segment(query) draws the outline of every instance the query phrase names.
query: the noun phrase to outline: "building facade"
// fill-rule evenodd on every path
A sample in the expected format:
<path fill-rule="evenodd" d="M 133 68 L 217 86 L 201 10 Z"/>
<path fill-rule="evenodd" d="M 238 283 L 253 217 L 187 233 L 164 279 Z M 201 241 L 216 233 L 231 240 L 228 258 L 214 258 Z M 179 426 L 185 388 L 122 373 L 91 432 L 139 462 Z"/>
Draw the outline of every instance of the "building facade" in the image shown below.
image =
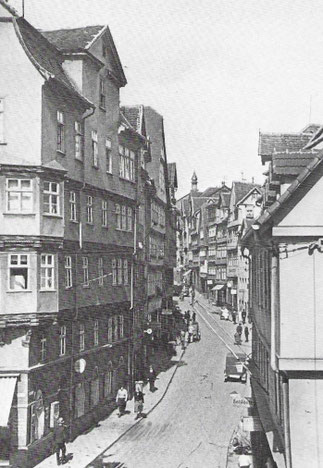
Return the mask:
<path fill-rule="evenodd" d="M 131 125 L 119 108 L 120 90 L 127 82 L 108 26 L 94 26 L 41 33 L 1 0 L 0 9 L 0 238 L 1 257 L 0 294 L 1 359 L 0 382 L 2 394 L 6 396 L 0 424 L 0 442 L 2 457 L 14 465 L 29 467 L 47 456 L 52 450 L 52 430 L 59 414 L 66 420 L 72 439 L 113 409 L 117 389 L 121 383 L 132 389 L 137 356 L 140 364 L 142 334 L 146 299 L 145 254 L 144 241 L 147 230 L 147 213 L 151 211 L 148 176 L 142 171 L 150 156 L 147 139 Z M 168 206 L 166 193 L 163 207 Z M 144 253 L 140 254 L 139 241 Z"/>
<path fill-rule="evenodd" d="M 322 274 L 322 256 L 321 252 L 322 222 L 317 201 L 322 192 L 322 158 L 319 148 L 321 130 L 311 124 L 298 134 L 260 134 L 259 153 L 264 164 L 268 163 L 268 173 L 263 192 L 263 210 L 261 216 L 249 226 L 245 226 L 243 238 L 244 254 L 250 257 L 250 308 L 253 324 L 251 382 L 256 408 L 256 415 L 262 423 L 263 432 L 254 433 L 252 439 L 257 466 L 263 467 L 268 460 L 275 461 L 278 467 L 296 468 L 303 466 L 320 467 L 322 457 L 322 446 L 320 442 L 320 434 L 322 399 L 321 395 L 322 379 L 322 350 L 316 334 L 321 332 L 318 317 L 322 306 L 320 278 Z"/>

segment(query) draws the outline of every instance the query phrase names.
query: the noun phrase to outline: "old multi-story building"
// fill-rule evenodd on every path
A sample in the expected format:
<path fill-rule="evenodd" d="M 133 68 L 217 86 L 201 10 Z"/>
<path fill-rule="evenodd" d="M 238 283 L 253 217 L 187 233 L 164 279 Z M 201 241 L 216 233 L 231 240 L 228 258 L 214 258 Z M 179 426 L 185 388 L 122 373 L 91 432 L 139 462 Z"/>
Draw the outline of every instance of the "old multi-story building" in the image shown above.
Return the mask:
<path fill-rule="evenodd" d="M 126 106 L 121 108 L 128 120 L 137 131 L 147 139 L 149 146 L 149 157 L 141 168 L 146 178 L 145 192 L 146 200 L 146 230 L 142 242 L 145 247 L 145 274 L 147 282 L 147 289 L 146 302 L 144 310 L 144 331 L 151 330 L 151 336 L 158 340 L 164 334 L 168 337 L 170 332 L 168 324 L 171 312 L 174 276 L 174 269 L 176 265 L 176 241 L 177 217 L 175 203 L 175 193 L 177 189 L 177 175 L 175 163 L 168 164 L 166 150 L 163 117 L 150 107 L 141 105 L 139 106 Z M 145 337 L 146 344 L 145 349 L 146 363 L 149 359 L 149 346 L 151 342 L 146 332 Z"/>
<path fill-rule="evenodd" d="M 260 187 L 252 183 L 238 181 L 234 181 L 232 184 L 229 207 L 227 230 L 227 300 L 228 304 L 231 308 L 236 310 L 241 318 L 241 313 L 244 309 L 248 314 L 249 300 L 249 266 L 248 259 L 242 255 L 240 241 L 243 223 L 247 223 L 258 217 L 260 213 L 260 203 L 257 202 L 261 195 Z"/>
<path fill-rule="evenodd" d="M 87 428 L 112 408 L 116 390 L 121 383 L 131 384 L 134 363 L 133 342 L 134 325 L 139 320 L 134 305 L 140 299 L 135 293 L 136 277 L 136 232 L 138 213 L 138 197 L 140 157 L 145 158 L 146 139 L 129 124 L 119 110 L 119 91 L 127 82 L 108 26 L 99 26 L 44 32 L 39 32 L 1 0 L 0 9 L 0 240 L 1 257 L 0 294 L 1 360 L 0 381 L 5 409 L 1 435 L 2 455 L 16 465 L 27 467 L 45 457 L 51 450 L 51 431 L 59 414 L 64 417 L 73 437 Z M 143 279 L 138 278 L 139 288 Z"/>
<path fill-rule="evenodd" d="M 264 431 L 251 434 L 257 466 L 264 466 L 268 458 L 275 461 L 278 467 L 297 468 L 303 466 L 320 467 L 322 458 L 322 445 L 319 440 L 322 421 L 322 366 L 323 352 L 318 335 L 320 331 L 319 318 L 322 305 L 322 295 L 321 280 L 323 269 L 322 245 L 323 229 L 318 201 L 321 197 L 323 168 L 320 151 L 321 133 L 317 126 L 310 125 L 298 134 L 260 134 L 259 153 L 264 163 L 269 162 L 268 173 L 264 189 L 262 214 L 253 224 L 245 226 L 243 235 L 244 255 L 249 255 L 251 264 L 250 293 L 250 308 L 253 324 L 251 383 L 256 406 L 255 415 L 259 417 Z"/>

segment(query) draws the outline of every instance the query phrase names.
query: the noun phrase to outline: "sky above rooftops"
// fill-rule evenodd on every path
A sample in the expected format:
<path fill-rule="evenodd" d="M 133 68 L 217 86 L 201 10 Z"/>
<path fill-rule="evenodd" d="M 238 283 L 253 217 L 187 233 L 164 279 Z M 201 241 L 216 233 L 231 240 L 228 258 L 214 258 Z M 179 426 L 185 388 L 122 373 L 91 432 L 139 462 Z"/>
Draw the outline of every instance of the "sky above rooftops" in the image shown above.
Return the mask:
<path fill-rule="evenodd" d="M 323 3 L 319 0 L 304 1 L 294 0 L 175 0 L 25 0 L 25 17 L 33 26 L 45 30 L 101 24 L 109 24 L 129 84 L 120 91 L 122 105 L 143 104 L 151 106 L 164 116 L 168 162 L 177 162 L 179 190 L 178 198 L 188 192 L 193 171 L 197 173 L 199 191 L 220 184 L 223 179 L 228 183 L 241 179 L 241 171 L 249 182 L 254 175 L 256 182 L 262 182 L 264 169 L 257 154 L 259 129 L 264 132 L 298 132 L 310 122 L 323 123 L 323 59 L 320 54 L 323 47 Z M 11 4 L 21 10 L 21 0 L 11 0 Z"/>

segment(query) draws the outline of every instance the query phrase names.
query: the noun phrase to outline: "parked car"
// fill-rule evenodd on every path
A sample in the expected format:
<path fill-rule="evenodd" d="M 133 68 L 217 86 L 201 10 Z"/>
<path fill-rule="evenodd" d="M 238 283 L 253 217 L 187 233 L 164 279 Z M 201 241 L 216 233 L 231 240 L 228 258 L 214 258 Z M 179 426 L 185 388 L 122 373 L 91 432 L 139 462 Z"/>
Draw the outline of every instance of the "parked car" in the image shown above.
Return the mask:
<path fill-rule="evenodd" d="M 244 354 L 240 353 L 237 353 L 236 356 L 229 352 L 226 356 L 225 364 L 224 377 L 224 381 L 233 380 L 240 381 L 245 384 L 247 380 L 247 371 L 246 366 L 248 357 Z"/>
<path fill-rule="evenodd" d="M 227 308 L 226 309 L 225 307 L 221 309 L 221 313 L 220 318 L 222 320 L 229 320 L 230 318 L 230 314 Z"/>

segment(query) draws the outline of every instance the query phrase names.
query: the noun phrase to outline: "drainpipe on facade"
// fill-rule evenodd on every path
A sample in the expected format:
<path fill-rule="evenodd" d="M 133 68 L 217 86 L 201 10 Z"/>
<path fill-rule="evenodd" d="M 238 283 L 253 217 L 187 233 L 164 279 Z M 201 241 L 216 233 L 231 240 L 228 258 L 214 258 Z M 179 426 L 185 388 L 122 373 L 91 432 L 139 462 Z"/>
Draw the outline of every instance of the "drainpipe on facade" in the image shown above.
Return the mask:
<path fill-rule="evenodd" d="M 135 355 L 136 333 L 136 326 L 135 311 L 134 296 L 135 266 L 135 261 L 137 250 L 137 205 L 134 211 L 134 232 L 133 251 L 131 267 L 131 281 L 130 302 L 131 300 L 130 308 L 132 315 L 132 349 L 130 350 L 131 362 L 131 389 L 129 389 L 131 394 L 134 387 L 135 367 Z"/>
<path fill-rule="evenodd" d="M 75 314 L 72 318 L 71 325 L 71 352 L 70 363 L 71 361 L 70 370 L 70 381 L 69 418 L 69 430 L 70 440 L 72 439 L 73 431 L 73 398 L 74 390 L 73 392 L 74 384 L 74 324 L 78 319 L 78 301 L 77 294 L 78 270 L 77 266 L 78 258 L 78 254 L 76 251 L 75 256 L 75 284 L 74 293 L 75 291 L 74 300 Z M 95 111 L 95 106 L 83 113 L 82 117 L 83 127 L 83 134 L 85 134 L 84 128 L 85 120 L 89 117 L 93 115 Z M 81 219 L 80 218 L 79 231 L 79 247 L 81 251 L 83 244 L 83 236 Z M 83 185 L 81 189 L 80 194 L 85 187 L 84 172 L 84 164 L 83 166 Z M 85 141 L 83 137 L 82 147 L 83 157 L 85 152 L 84 143 Z"/>
<path fill-rule="evenodd" d="M 279 258 L 278 254 L 274 253 L 272 257 L 271 270 L 271 366 L 275 373 L 278 371 L 276 360 L 276 321 L 278 316 L 279 310 Z"/>
<path fill-rule="evenodd" d="M 289 390 L 288 379 L 284 375 L 282 384 L 283 394 L 283 403 L 284 425 L 284 430 L 285 452 L 285 456 L 286 468 L 292 468 L 292 461 L 291 446 L 290 427 L 290 423 L 289 400 Z"/>

